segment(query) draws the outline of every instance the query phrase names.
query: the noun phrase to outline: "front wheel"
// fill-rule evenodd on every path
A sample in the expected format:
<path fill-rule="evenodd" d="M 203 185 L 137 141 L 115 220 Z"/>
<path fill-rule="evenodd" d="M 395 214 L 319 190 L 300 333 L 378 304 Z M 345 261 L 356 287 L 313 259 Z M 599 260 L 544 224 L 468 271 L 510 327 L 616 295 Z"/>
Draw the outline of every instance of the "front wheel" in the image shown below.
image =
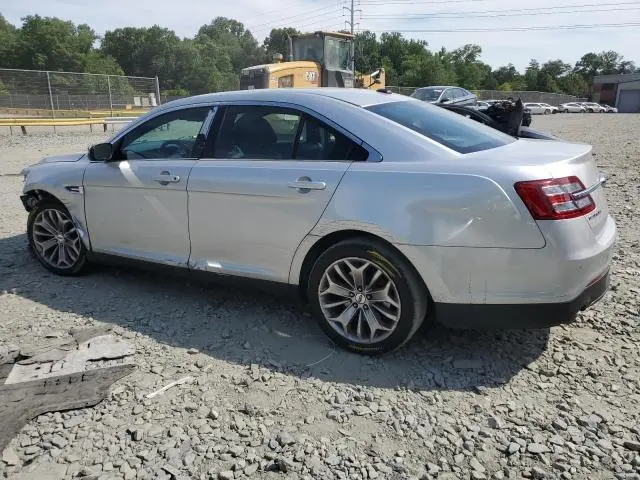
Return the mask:
<path fill-rule="evenodd" d="M 41 264 L 51 272 L 64 276 L 77 275 L 86 269 L 88 263 L 86 250 L 70 214 L 64 206 L 56 202 L 45 202 L 36 206 L 29 214 L 27 225 L 27 231 L 29 244 L 32 251 Z"/>
<path fill-rule="evenodd" d="M 546 109 L 544 112 L 545 115 L 549 115 L 551 112 L 551 110 L 550 109 Z"/>
<path fill-rule="evenodd" d="M 405 344 L 414 334 L 423 322 L 427 313 L 428 295 L 422 282 L 410 264 L 398 253 L 383 243 L 368 239 L 354 239 L 341 242 L 331 247 L 320 256 L 313 267 L 308 282 L 308 296 L 312 311 L 321 329 L 339 346 L 355 353 L 377 355 L 393 351 Z"/>

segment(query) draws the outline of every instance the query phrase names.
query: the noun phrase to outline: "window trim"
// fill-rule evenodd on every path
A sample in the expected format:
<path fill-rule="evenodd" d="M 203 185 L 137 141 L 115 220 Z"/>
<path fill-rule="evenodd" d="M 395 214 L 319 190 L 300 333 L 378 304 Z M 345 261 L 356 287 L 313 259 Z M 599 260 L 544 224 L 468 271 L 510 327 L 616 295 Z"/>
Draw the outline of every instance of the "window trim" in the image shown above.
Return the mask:
<path fill-rule="evenodd" d="M 317 162 L 336 162 L 357 163 L 378 162 L 382 161 L 383 157 L 376 149 L 336 123 L 323 115 L 307 107 L 293 103 L 277 101 L 255 100 L 231 100 L 218 102 L 215 121 L 211 122 L 211 128 L 219 126 L 227 107 L 236 106 L 260 106 L 290 109 L 299 112 L 302 120 L 306 115 L 332 128 L 353 142 L 367 150 L 369 154 L 366 160 L 358 162 L 351 160 L 300 160 L 293 158 L 284 161 Z M 222 160 L 213 157 L 219 129 L 216 129 L 207 139 L 208 144 L 206 149 L 211 156 L 203 157 L 198 158 L 201 161 L 213 161 Z M 251 159 L 224 159 L 230 161 L 246 161 Z M 272 160 L 256 159 L 251 161 L 270 161 Z M 302 125 L 303 121 L 301 121 L 299 127 Z M 296 142 L 298 137 L 299 131 L 296 137 Z"/>
<path fill-rule="evenodd" d="M 218 110 L 218 102 L 195 102 L 193 103 L 179 105 L 169 108 L 165 108 L 155 111 L 152 110 L 145 115 L 141 116 L 119 131 L 106 142 L 111 144 L 113 150 L 119 149 L 122 141 L 125 136 L 142 125 L 162 115 L 172 113 L 176 111 L 195 108 L 209 108 L 209 111 L 202 125 L 198 135 L 204 134 L 205 138 L 205 146 L 207 143 L 209 131 L 209 126 L 211 126 Z M 90 163 L 106 163 L 98 160 L 90 160 Z M 201 157 L 190 157 L 189 160 L 198 159 Z M 136 159 L 131 161 L 145 160 L 143 159 Z M 114 162 L 123 160 L 110 160 Z M 207 130 L 203 129 L 207 125 Z M 175 161 L 180 159 L 171 159 Z"/>

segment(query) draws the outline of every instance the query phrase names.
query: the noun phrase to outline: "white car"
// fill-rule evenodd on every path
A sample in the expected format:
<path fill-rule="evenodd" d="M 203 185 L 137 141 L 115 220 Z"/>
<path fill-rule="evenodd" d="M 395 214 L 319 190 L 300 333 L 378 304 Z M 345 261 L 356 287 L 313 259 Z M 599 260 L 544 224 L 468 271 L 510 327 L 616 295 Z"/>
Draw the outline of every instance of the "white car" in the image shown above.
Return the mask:
<path fill-rule="evenodd" d="M 582 102 L 581 105 L 585 108 L 587 112 L 592 113 L 603 113 L 607 111 L 606 108 L 605 108 L 597 103 L 593 102 Z"/>
<path fill-rule="evenodd" d="M 540 103 L 540 105 L 545 107 L 546 109 L 550 109 L 552 114 L 555 114 L 559 112 L 559 111 L 558 107 L 551 105 L 547 103 Z"/>
<path fill-rule="evenodd" d="M 524 107 L 529 110 L 533 114 L 548 114 L 555 113 L 554 108 L 557 112 L 557 108 L 552 106 L 545 103 L 535 103 L 527 102 L 529 103 L 524 103 Z"/>
<path fill-rule="evenodd" d="M 586 108 L 580 104 L 575 102 L 572 102 L 568 103 L 560 104 L 559 109 L 560 112 L 571 113 L 584 113 L 586 112 Z"/>
<path fill-rule="evenodd" d="M 605 177 L 598 171 L 590 145 L 516 138 L 435 105 L 401 95 L 354 88 L 274 89 L 223 92 L 181 99 L 159 106 L 85 152 L 50 157 L 25 169 L 21 199 L 27 212 L 27 241 L 40 264 L 58 275 L 76 275 L 96 261 L 145 263 L 199 276 L 241 277 L 248 281 L 262 280 L 299 293 L 308 303 L 321 329 L 337 344 L 355 353 L 379 354 L 397 349 L 413 336 L 425 319 L 465 328 L 544 328 L 573 321 L 577 313 L 600 299 L 608 289 L 610 264 L 615 247 L 616 225 L 608 210 L 604 189 Z"/>
<path fill-rule="evenodd" d="M 606 113 L 618 113 L 618 109 L 609 105 L 603 104 L 599 105 L 604 108 Z"/>

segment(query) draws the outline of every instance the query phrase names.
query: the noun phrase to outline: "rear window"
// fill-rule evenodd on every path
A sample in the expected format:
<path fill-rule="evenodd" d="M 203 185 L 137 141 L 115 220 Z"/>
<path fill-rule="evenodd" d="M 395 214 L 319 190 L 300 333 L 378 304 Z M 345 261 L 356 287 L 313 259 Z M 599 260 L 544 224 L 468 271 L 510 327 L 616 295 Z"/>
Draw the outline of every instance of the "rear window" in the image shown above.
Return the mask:
<path fill-rule="evenodd" d="M 421 102 L 410 100 L 373 105 L 364 108 L 370 111 L 415 131 L 451 149 L 463 154 L 486 150 L 506 145 L 515 141 L 515 138 L 456 113 L 450 112 L 442 108 Z"/>

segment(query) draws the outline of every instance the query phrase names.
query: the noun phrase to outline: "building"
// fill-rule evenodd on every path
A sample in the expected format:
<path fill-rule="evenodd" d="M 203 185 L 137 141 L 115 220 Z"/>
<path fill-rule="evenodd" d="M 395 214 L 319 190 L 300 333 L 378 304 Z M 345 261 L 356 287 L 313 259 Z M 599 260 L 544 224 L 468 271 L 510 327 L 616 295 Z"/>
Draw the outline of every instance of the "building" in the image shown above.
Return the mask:
<path fill-rule="evenodd" d="M 600 75 L 594 78 L 593 85 L 593 101 L 598 103 L 611 105 L 617 107 L 619 112 L 630 113 L 640 113 L 640 73 L 626 74 Z"/>

